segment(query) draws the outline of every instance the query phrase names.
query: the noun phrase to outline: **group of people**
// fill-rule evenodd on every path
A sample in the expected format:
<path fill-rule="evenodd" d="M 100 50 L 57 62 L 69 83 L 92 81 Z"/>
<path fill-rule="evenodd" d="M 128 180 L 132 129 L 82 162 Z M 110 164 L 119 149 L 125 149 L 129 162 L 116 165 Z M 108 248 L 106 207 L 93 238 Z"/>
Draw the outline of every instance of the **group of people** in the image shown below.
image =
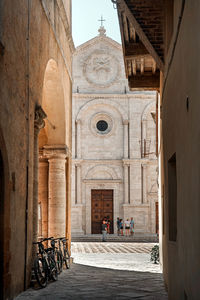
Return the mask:
<path fill-rule="evenodd" d="M 118 217 L 117 220 L 117 232 L 119 237 L 119 235 L 123 236 L 124 234 L 124 228 L 125 230 L 125 236 L 131 236 L 129 235 L 133 236 L 134 234 L 134 221 L 132 216 L 130 221 L 128 218 L 126 221 L 124 221 Z"/>
<path fill-rule="evenodd" d="M 118 237 L 119 235 L 124 236 L 124 228 L 125 230 L 125 236 L 133 236 L 134 234 L 134 221 L 132 216 L 129 222 L 129 219 L 125 220 L 127 221 L 124 221 L 118 217 L 117 220 L 117 231 Z M 104 218 L 102 221 L 102 240 L 103 242 L 106 241 L 106 235 L 110 233 L 110 221 L 108 218 L 104 217 Z"/>

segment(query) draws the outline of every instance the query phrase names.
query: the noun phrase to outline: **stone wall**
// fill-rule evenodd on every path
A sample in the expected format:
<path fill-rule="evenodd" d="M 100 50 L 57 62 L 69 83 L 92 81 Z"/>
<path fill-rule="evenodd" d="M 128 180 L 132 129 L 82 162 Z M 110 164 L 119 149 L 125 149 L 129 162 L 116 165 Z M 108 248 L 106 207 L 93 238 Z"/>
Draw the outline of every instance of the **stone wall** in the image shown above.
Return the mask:
<path fill-rule="evenodd" d="M 1 261 L 3 255 L 4 271 L 4 277 L 0 284 L 4 293 L 1 297 L 11 299 L 29 285 L 32 257 L 33 223 L 33 211 L 34 203 L 33 192 L 37 190 L 37 175 L 35 167 L 34 152 L 34 122 L 36 105 L 42 105 L 44 74 L 48 62 L 51 58 L 56 62 L 59 71 L 64 92 L 64 103 L 65 115 L 67 122 L 65 144 L 71 149 L 71 128 L 70 124 L 71 114 L 71 55 L 73 44 L 70 40 L 70 31 L 67 32 L 63 19 L 61 20 L 60 14 L 66 15 L 61 1 L 50 1 L 55 5 L 50 9 L 47 5 L 47 1 L 7 1 L 1 1 L 0 28 L 0 41 L 4 48 L 0 58 L 0 75 L 1 79 L 0 86 L 1 93 L 0 98 L 0 130 L 1 140 L 0 144 L 5 174 L 4 179 L 4 185 L 5 189 L 1 213 L 4 218 L 4 230 L 1 234 L 1 243 L 4 253 L 1 252 Z M 55 30 L 48 13 L 55 16 L 60 27 L 59 34 Z"/>
<path fill-rule="evenodd" d="M 163 190 L 164 196 L 163 213 L 164 217 L 163 248 L 163 256 L 164 276 L 168 287 L 169 299 L 199 299 L 200 262 L 199 258 L 200 244 L 200 222 L 199 213 L 200 209 L 199 192 L 199 179 L 200 175 L 199 162 L 199 137 L 200 133 L 199 118 L 200 105 L 199 98 L 200 91 L 199 87 L 199 53 L 200 41 L 198 31 L 200 21 L 199 17 L 200 3 L 197 1 L 192 2 L 186 1 L 183 11 L 181 6 L 183 1 L 174 1 L 174 30 L 167 57 L 166 58 L 166 72 L 167 76 L 165 76 L 162 106 L 162 111 L 164 159 L 164 172 L 165 185 Z M 169 231 L 171 231 L 172 219 L 169 220 L 171 214 L 169 204 L 170 183 L 171 177 L 169 172 L 170 164 L 170 160 L 176 153 L 176 169 L 177 195 L 176 199 L 177 203 L 176 223 L 177 233 L 175 240 L 171 240 L 169 236 Z M 180 30 L 177 26 L 181 20 Z"/>

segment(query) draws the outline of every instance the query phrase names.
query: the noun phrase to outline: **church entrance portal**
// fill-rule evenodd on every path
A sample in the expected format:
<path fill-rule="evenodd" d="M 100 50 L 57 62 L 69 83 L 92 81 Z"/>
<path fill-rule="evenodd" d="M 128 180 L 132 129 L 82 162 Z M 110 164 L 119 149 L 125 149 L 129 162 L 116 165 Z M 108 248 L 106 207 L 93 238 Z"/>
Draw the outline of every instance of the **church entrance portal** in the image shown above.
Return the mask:
<path fill-rule="evenodd" d="M 101 233 L 101 229 L 102 221 L 104 217 L 108 218 L 110 221 L 110 232 L 112 235 L 113 231 L 113 190 L 91 190 L 91 215 L 92 225 L 91 223 L 92 229 L 92 234 L 99 234 Z"/>

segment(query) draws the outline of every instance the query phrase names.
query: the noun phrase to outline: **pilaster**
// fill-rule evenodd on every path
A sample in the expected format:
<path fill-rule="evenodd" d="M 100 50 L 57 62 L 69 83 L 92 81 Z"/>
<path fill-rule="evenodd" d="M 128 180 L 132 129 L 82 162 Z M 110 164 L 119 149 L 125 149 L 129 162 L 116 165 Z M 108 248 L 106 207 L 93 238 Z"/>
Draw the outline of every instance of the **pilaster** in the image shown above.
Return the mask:
<path fill-rule="evenodd" d="M 35 110 L 34 127 L 34 169 L 33 188 L 33 242 L 37 242 L 38 238 L 38 159 L 38 151 L 39 153 L 38 144 L 38 137 L 40 129 L 44 128 L 45 124 L 44 120 L 47 116 L 41 106 L 36 106 Z M 34 257 L 37 250 L 37 249 L 36 245 L 33 245 L 33 257 Z"/>

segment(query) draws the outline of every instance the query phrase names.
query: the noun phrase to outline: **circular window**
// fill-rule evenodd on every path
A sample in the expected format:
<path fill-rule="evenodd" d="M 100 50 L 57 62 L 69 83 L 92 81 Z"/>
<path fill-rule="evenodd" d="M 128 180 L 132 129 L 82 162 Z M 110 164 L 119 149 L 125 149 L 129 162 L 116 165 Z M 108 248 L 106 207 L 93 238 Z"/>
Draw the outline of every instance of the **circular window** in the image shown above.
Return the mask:
<path fill-rule="evenodd" d="M 92 116 L 90 123 L 90 128 L 94 134 L 100 137 L 100 136 L 104 137 L 107 136 L 107 137 L 111 134 L 113 127 L 114 123 L 112 117 L 108 114 L 104 112 L 100 112 Z"/>
<path fill-rule="evenodd" d="M 97 129 L 102 132 L 106 131 L 108 127 L 108 123 L 107 122 L 103 120 L 99 120 L 96 125 Z"/>

